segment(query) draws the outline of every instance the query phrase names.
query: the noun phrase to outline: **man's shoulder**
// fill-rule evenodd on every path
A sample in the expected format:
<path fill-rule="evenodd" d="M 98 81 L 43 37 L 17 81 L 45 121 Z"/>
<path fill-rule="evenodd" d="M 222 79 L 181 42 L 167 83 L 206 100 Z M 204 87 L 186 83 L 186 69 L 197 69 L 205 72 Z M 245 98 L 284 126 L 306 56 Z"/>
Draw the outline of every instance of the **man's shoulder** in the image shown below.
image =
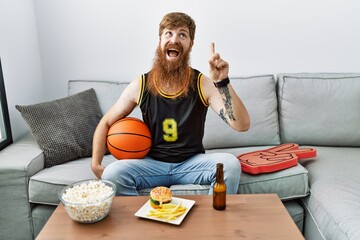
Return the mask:
<path fill-rule="evenodd" d="M 198 70 L 199 69 L 191 68 L 196 75 L 201 74 L 203 74 Z"/>

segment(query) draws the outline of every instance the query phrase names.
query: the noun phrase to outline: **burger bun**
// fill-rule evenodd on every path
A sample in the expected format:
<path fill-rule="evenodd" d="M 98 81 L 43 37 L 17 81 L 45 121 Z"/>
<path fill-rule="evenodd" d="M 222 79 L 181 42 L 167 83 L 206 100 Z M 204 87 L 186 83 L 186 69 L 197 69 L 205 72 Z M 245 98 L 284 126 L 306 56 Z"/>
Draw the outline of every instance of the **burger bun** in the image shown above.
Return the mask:
<path fill-rule="evenodd" d="M 172 193 L 170 189 L 166 187 L 162 186 L 160 186 L 152 189 L 150 193 L 150 203 L 151 207 L 158 209 L 158 208 L 162 208 L 162 204 L 166 204 L 171 202 L 172 198 Z"/>

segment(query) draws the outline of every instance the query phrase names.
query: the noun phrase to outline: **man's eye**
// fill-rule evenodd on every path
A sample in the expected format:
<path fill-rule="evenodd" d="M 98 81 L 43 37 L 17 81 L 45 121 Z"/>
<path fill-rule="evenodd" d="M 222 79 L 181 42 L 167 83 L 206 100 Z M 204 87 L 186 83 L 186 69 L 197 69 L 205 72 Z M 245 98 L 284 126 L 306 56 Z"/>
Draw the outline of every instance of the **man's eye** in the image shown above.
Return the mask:
<path fill-rule="evenodd" d="M 186 37 L 187 39 L 187 35 L 183 33 L 180 33 L 180 37 L 185 39 Z"/>
<path fill-rule="evenodd" d="M 172 36 L 172 32 L 166 32 L 165 35 L 167 37 L 171 37 Z"/>

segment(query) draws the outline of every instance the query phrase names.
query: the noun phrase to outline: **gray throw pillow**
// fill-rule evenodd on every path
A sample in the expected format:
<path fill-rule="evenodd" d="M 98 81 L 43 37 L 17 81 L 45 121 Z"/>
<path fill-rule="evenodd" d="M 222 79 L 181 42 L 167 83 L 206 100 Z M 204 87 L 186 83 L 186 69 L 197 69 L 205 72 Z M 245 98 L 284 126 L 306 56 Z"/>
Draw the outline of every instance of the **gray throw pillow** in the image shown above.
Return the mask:
<path fill-rule="evenodd" d="M 37 141 L 40 147 L 44 151 L 45 159 L 45 167 L 49 167 L 64 163 L 82 157 L 88 157 L 92 155 L 92 142 L 94 131 L 102 116 L 95 90 L 91 89 L 78 93 L 68 97 L 52 101 L 31 105 L 23 106 L 15 105 L 29 126 L 31 133 Z"/>

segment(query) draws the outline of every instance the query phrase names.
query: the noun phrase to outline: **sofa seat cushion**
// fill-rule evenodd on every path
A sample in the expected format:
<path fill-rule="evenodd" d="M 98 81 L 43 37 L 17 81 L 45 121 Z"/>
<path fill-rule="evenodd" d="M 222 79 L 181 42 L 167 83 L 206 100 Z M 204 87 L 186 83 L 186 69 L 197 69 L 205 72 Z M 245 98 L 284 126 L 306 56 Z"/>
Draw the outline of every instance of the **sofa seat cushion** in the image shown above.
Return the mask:
<path fill-rule="evenodd" d="M 182 185 L 174 185 L 170 186 L 170 188 L 174 196 L 179 195 L 204 195 L 208 194 L 210 189 L 210 185 L 201 185 L 189 184 L 186 184 Z M 143 189 L 139 190 L 139 195 L 146 196 L 150 195 L 150 190 L 151 192 L 152 188 L 145 188 L 147 189 Z"/>
<path fill-rule="evenodd" d="M 46 168 L 32 176 L 29 181 L 29 201 L 32 203 L 38 203 L 43 204 L 56 205 L 60 202 L 58 196 L 58 194 L 62 188 L 72 183 L 88 179 L 97 179 L 91 169 L 91 158 L 82 158 L 77 160 L 72 161 L 62 164 L 54 166 L 50 168 Z M 107 165 L 117 160 L 110 155 L 106 155 L 103 160 L 103 165 Z"/>
<path fill-rule="evenodd" d="M 300 231 L 303 232 L 304 219 L 305 215 L 304 210 L 300 203 L 299 204 L 299 200 L 291 200 L 289 201 L 283 201 L 283 203 L 287 210 L 297 226 Z"/>
<path fill-rule="evenodd" d="M 300 198 L 309 195 L 308 175 L 307 170 L 299 164 L 290 168 L 275 172 L 262 174 L 253 175 L 246 173 L 242 173 L 241 180 L 238 192 L 245 194 L 276 193 L 281 200 L 287 200 Z"/>
<path fill-rule="evenodd" d="M 247 194 L 274 193 L 278 195 L 281 200 L 287 200 L 300 198 L 308 195 L 309 191 L 308 178 L 308 172 L 302 165 L 298 164 L 296 166 L 279 171 L 275 172 L 254 175 L 243 172 L 241 175 L 239 188 L 238 193 Z M 255 147 L 233 148 L 222 149 L 212 150 L 208 150 L 208 152 L 226 152 L 234 154 L 236 156 L 244 153 L 266 149 L 274 146 L 264 146 L 262 147 Z"/>
<path fill-rule="evenodd" d="M 53 205 L 59 204 L 58 192 L 65 186 L 71 183 L 87 179 L 92 179 L 96 178 L 90 167 L 91 158 L 85 158 L 73 161 L 42 170 L 30 178 L 29 187 L 29 200 L 33 203 L 39 203 Z M 307 170 L 299 164 L 297 166 L 273 173 L 265 174 L 253 175 L 242 173 L 239 188 L 239 193 L 277 193 L 282 200 L 294 199 L 308 195 L 308 183 Z M 208 194 L 211 185 L 190 185 L 174 185 L 169 188 L 174 192 L 174 195 L 185 195 Z M 234 154 L 247 152 L 256 150 L 260 150 L 260 147 L 225 149 L 229 152 Z M 107 165 L 116 159 L 110 155 L 106 155 L 102 164 Z M 139 191 L 139 195 L 149 195 L 150 189 L 143 189 Z M 219 150 L 209 150 L 212 151 L 226 151 L 223 149 Z"/>
<path fill-rule="evenodd" d="M 57 205 L 59 202 L 58 194 L 62 188 L 69 184 L 87 179 L 95 179 L 96 177 L 90 168 L 91 158 L 84 158 L 76 160 L 67 163 L 44 169 L 30 178 L 29 185 L 29 202 L 52 205 Z M 174 195 L 199 195 L 208 194 L 211 185 L 197 185 L 189 184 L 187 185 L 174 185 L 170 187 Z M 110 155 L 105 155 L 103 162 L 105 166 L 116 160 Z M 139 194 L 144 196 L 149 195 L 151 188 L 147 188 L 139 190 Z"/>
<path fill-rule="evenodd" d="M 327 239 L 335 239 L 339 240 L 344 239 L 360 239 L 360 204 L 360 173 L 359 175 L 360 163 L 359 159 L 360 153 L 360 148 L 342 147 L 316 147 L 317 151 L 317 158 L 314 160 L 300 162 L 309 170 L 310 194 L 304 201 L 304 205 L 311 214 L 309 218 L 316 223 L 321 234 Z"/>

